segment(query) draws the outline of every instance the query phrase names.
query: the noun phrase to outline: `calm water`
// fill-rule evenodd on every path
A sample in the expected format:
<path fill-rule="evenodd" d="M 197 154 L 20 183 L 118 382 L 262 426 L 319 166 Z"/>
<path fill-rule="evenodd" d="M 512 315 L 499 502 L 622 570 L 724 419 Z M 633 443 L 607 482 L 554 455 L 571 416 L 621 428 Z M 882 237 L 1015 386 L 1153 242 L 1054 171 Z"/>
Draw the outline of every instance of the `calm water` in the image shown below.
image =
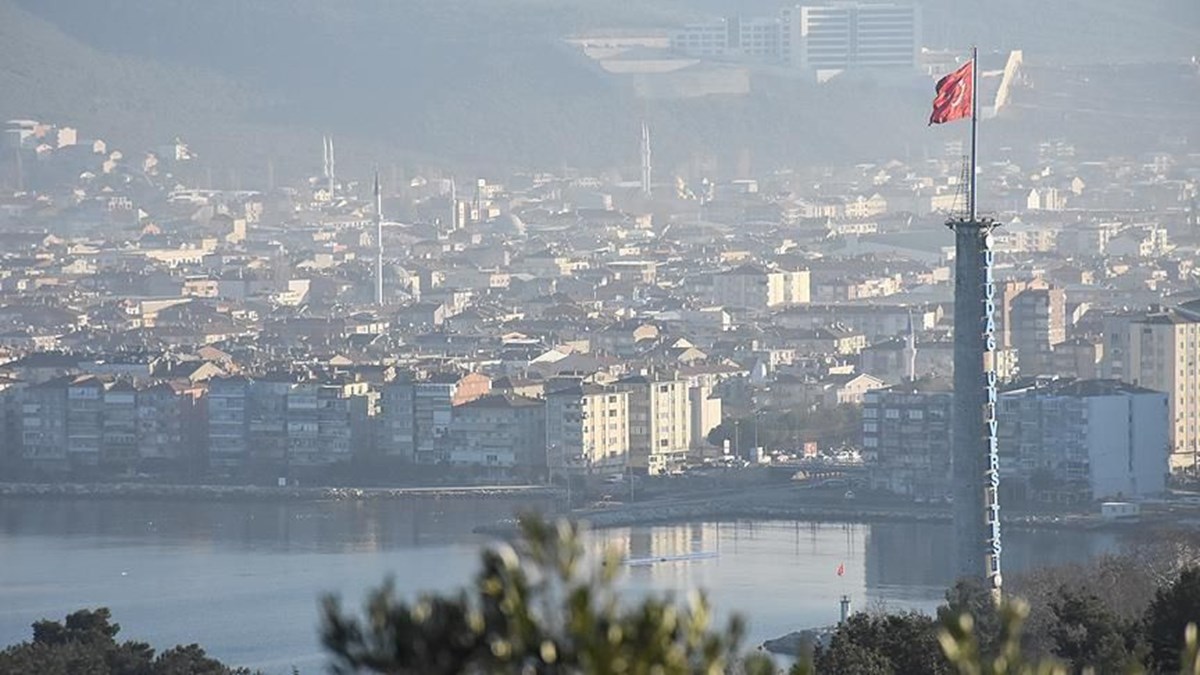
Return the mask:
<path fill-rule="evenodd" d="M 394 575 L 399 591 L 409 593 L 454 589 L 472 578 L 478 550 L 490 541 L 471 530 L 530 503 L 475 500 L 361 503 L 219 504 L 127 501 L 0 501 L 0 646 L 29 638 L 31 622 L 43 618 L 60 619 L 75 608 L 110 606 L 125 638 L 143 639 L 160 648 L 196 641 L 225 662 L 286 674 L 294 664 L 307 674 L 325 671 L 317 637 L 319 595 L 337 592 L 353 607 L 387 575 Z M 592 536 L 635 559 L 701 551 L 718 553 L 715 558 L 629 567 L 621 585 L 632 598 L 648 592 L 683 592 L 706 588 L 720 612 L 737 611 L 749 616 L 752 645 L 798 628 L 835 622 L 840 594 L 851 594 L 857 607 L 880 604 L 929 610 L 936 606 L 951 575 L 949 526 L 921 524 L 854 525 L 743 521 L 625 528 L 595 532 Z M 1010 572 L 1042 564 L 1079 560 L 1117 547 L 1111 535 L 1009 532 L 1004 561 Z M 834 573 L 839 563 L 846 564 L 843 578 Z"/>

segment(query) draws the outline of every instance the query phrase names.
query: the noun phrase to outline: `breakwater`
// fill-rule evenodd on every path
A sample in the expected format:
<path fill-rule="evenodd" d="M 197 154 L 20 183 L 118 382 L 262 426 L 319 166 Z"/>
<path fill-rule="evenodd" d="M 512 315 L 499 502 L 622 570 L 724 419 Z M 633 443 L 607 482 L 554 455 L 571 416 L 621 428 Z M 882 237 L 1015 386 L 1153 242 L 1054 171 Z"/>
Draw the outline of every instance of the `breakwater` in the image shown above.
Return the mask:
<path fill-rule="evenodd" d="M 584 522 L 594 529 L 716 520 L 776 520 L 822 522 L 868 523 L 911 522 L 924 523 L 950 523 L 953 515 L 949 509 L 912 508 L 901 505 L 885 507 L 811 503 L 774 505 L 749 503 L 741 499 L 731 499 L 670 501 L 620 505 L 609 508 L 575 510 L 568 515 L 573 519 Z M 1151 519 L 1145 518 L 1139 522 L 1105 520 L 1089 514 L 1055 515 L 1033 514 L 1009 514 L 1004 519 L 1005 526 L 1017 529 L 1063 529 L 1082 530 L 1123 529 L 1147 524 Z M 517 523 L 512 518 L 476 528 L 478 532 L 506 536 L 515 531 Z"/>
<path fill-rule="evenodd" d="M 555 488 L 533 485 L 396 488 L 288 487 L 122 483 L 79 484 L 75 483 L 0 483 L 0 498 L 61 499 L 134 499 L 203 501 L 336 501 L 455 499 L 554 497 L 559 493 Z"/>

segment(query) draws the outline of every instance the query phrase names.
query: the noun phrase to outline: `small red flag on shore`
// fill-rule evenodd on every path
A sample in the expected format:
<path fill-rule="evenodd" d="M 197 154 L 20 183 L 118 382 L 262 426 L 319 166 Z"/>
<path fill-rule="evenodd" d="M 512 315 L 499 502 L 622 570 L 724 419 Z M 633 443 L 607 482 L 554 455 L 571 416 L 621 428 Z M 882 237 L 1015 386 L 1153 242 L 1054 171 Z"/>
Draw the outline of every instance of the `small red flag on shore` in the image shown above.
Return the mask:
<path fill-rule="evenodd" d="M 973 90 L 974 60 L 971 60 L 953 72 L 940 79 L 936 85 L 936 94 L 933 104 L 933 110 L 929 120 L 930 125 L 939 124 L 970 117 L 972 112 Z"/>
<path fill-rule="evenodd" d="M 839 577 L 844 576 L 845 572 L 845 570 L 844 563 L 839 563 L 836 572 Z"/>

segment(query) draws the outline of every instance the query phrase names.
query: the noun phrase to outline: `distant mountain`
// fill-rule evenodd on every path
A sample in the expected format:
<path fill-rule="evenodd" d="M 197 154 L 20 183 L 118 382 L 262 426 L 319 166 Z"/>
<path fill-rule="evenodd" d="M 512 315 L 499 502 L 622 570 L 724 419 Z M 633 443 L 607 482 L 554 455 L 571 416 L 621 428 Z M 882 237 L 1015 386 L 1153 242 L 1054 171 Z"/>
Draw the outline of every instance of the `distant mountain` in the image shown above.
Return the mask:
<path fill-rule="evenodd" d="M 130 146 L 147 147 L 181 134 L 214 165 L 237 164 L 246 176 L 264 176 L 267 158 L 274 159 L 281 180 L 319 169 L 319 136 L 327 131 L 338 136 L 343 168 L 349 173 L 376 162 L 412 167 L 444 162 L 470 167 L 575 166 L 635 168 L 639 121 L 652 121 L 659 165 L 668 168 L 754 166 L 920 154 L 939 137 L 923 132 L 927 84 L 890 85 L 854 80 L 817 88 L 784 78 L 756 77 L 750 97 L 648 103 L 562 43 L 561 36 L 577 30 L 617 26 L 664 26 L 705 15 L 773 13 L 780 4 L 754 0 L 665 0 L 625 3 L 597 0 L 253 0 L 205 3 L 193 0 L 0 0 L 0 115 L 67 121 Z M 922 4 L 928 41 L 1025 48 L 1029 60 L 1055 61 L 1182 59 L 1200 43 L 1200 4 L 1194 0 L 1005 0 L 929 0 Z"/>

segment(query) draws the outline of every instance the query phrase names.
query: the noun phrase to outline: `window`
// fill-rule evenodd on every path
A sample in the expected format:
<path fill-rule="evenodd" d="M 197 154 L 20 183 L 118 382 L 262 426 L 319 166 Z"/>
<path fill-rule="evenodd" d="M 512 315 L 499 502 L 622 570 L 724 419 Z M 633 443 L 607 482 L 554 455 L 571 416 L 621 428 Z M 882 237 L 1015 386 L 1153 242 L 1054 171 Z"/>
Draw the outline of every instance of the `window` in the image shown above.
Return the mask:
<path fill-rule="evenodd" d="M 896 408 L 889 408 L 885 410 L 885 419 L 900 419 L 900 410 Z"/>
<path fill-rule="evenodd" d="M 908 411 L 908 419 L 913 420 L 922 420 L 924 416 L 923 410 L 917 409 L 912 409 Z"/>

